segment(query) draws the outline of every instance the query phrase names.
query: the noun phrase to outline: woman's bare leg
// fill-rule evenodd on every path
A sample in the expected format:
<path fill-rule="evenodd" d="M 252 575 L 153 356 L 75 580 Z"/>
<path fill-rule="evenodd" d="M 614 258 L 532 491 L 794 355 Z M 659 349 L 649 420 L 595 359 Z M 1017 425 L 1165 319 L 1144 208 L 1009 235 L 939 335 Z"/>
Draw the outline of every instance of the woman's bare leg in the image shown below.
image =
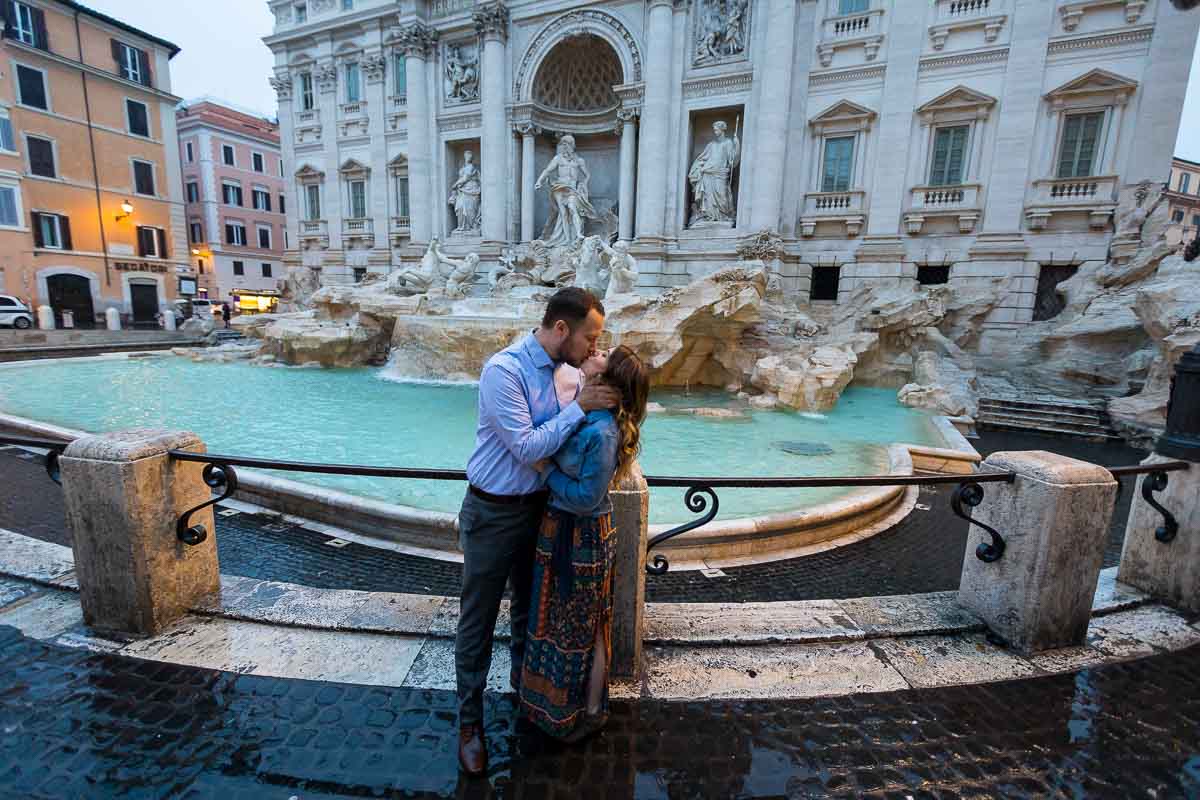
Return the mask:
<path fill-rule="evenodd" d="M 593 715 L 600 712 L 604 694 L 606 675 L 606 645 L 602 631 L 597 631 L 593 649 L 593 659 L 591 673 L 589 679 L 587 703 L 587 713 Z"/>

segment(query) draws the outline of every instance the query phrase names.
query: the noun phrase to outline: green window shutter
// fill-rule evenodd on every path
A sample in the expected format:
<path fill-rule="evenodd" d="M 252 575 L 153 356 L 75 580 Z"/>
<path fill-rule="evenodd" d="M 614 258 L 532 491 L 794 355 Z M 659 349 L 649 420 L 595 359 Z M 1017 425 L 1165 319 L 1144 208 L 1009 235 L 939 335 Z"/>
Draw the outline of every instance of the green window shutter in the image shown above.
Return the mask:
<path fill-rule="evenodd" d="M 1098 142 L 1104 117 L 1104 112 L 1068 115 L 1064 123 L 1058 170 L 1058 177 L 1063 178 L 1090 177 L 1093 173 L 1097 154 Z"/>
<path fill-rule="evenodd" d="M 964 169 L 969 126 L 944 127 L 936 130 L 931 163 L 929 186 L 960 185 L 964 178 Z"/>

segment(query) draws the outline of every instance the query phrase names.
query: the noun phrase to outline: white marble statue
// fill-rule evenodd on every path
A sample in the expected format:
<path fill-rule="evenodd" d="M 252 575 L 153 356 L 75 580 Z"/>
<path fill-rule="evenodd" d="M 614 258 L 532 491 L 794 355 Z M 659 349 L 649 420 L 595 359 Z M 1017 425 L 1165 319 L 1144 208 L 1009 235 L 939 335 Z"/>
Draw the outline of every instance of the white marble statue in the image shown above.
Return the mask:
<path fill-rule="evenodd" d="M 731 187 L 732 172 L 738 166 L 740 159 L 740 143 L 736 131 L 731 139 L 726 137 L 727 124 L 723 121 L 718 121 L 713 124 L 714 137 L 692 164 L 688 176 L 693 192 L 692 211 L 689 226 L 702 226 L 716 224 L 733 225 L 736 210 Z"/>
<path fill-rule="evenodd" d="M 452 299 L 463 299 L 472 284 L 480 259 L 479 255 L 471 252 L 461 259 L 453 259 L 441 254 L 439 249 L 437 256 L 440 264 L 451 268 L 445 284 L 445 296 Z"/>
<path fill-rule="evenodd" d="M 478 59 L 463 56 L 461 47 L 455 46 L 448 49 L 446 61 L 447 99 L 463 102 L 474 102 L 479 100 L 479 70 Z"/>
<path fill-rule="evenodd" d="M 422 257 L 419 268 L 407 268 L 399 270 L 390 276 L 388 286 L 389 291 L 396 294 L 421 294 L 440 284 L 442 277 L 440 267 L 440 243 L 435 236 L 431 241 L 426 252 Z"/>
<path fill-rule="evenodd" d="M 601 240 L 600 245 L 609 258 L 609 270 L 610 274 L 605 299 L 618 295 L 634 293 L 638 278 L 638 270 L 636 261 L 628 250 L 628 242 L 622 240 L 616 242 L 611 248 Z"/>
<path fill-rule="evenodd" d="M 600 250 L 603 240 L 598 236 L 588 236 L 583 241 L 576 262 L 574 281 L 575 286 L 589 291 L 598 297 L 603 297 L 605 293 L 602 272 L 604 271 L 600 257 Z"/>
<path fill-rule="evenodd" d="M 458 227 L 452 232 L 456 235 L 465 235 L 478 234 L 480 227 L 480 209 L 481 187 L 479 169 L 473 162 L 474 157 L 472 151 L 465 151 L 463 165 L 460 169 L 456 181 L 451 185 L 448 203 L 453 207 Z"/>
<path fill-rule="evenodd" d="M 549 186 L 551 202 L 549 216 L 541 238 L 549 247 L 570 246 L 584 237 L 585 220 L 601 221 L 601 217 L 590 203 L 588 186 L 590 175 L 583 159 L 576 154 L 574 137 L 567 133 L 559 140 L 556 155 L 545 168 L 535 183 L 535 189 L 541 189 L 552 172 L 555 176 Z"/>

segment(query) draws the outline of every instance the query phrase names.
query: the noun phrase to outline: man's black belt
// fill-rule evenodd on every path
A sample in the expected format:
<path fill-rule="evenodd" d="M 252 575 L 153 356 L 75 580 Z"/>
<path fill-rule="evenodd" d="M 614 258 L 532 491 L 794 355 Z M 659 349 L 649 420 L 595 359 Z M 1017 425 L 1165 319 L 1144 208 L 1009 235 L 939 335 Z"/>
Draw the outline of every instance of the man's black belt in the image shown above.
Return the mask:
<path fill-rule="evenodd" d="M 544 490 L 528 494 L 518 495 L 497 495 L 489 493 L 471 484 L 469 490 L 471 494 L 485 501 L 496 504 L 511 505 L 530 505 L 544 502 L 548 497 L 548 492 Z"/>

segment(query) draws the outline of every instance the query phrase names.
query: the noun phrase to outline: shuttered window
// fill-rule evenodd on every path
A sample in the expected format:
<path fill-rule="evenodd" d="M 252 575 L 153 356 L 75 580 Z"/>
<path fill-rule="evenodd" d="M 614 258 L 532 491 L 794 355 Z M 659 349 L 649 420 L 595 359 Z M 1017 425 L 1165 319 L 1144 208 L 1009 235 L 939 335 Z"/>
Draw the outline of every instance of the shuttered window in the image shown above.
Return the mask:
<path fill-rule="evenodd" d="M 268 226 L 261 226 L 257 227 L 258 245 L 261 249 L 271 249 L 272 244 L 271 239 L 271 228 Z"/>
<path fill-rule="evenodd" d="M 64 216 L 56 214 L 33 212 L 31 218 L 34 237 L 36 247 L 41 248 L 68 250 L 73 249 L 71 237 L 69 219 Z"/>
<path fill-rule="evenodd" d="M 244 262 L 240 261 L 232 261 L 233 271 L 234 276 L 244 276 Z"/>
<path fill-rule="evenodd" d="M 48 110 L 48 98 L 44 74 L 42 71 L 21 65 L 17 65 L 16 69 L 18 81 L 18 102 L 23 105 L 44 110 Z"/>
<path fill-rule="evenodd" d="M 17 203 L 17 191 L 16 187 L 10 186 L 0 186 L 0 226 L 16 227 L 19 223 Z"/>
<path fill-rule="evenodd" d="M 349 186 L 351 218 L 360 219 L 366 217 L 366 208 L 365 185 L 365 181 L 351 181 Z"/>
<path fill-rule="evenodd" d="M 307 219 L 311 221 L 316 221 L 321 219 L 320 187 L 314 184 L 306 186 L 307 212 Z"/>
<path fill-rule="evenodd" d="M 140 195 L 156 196 L 153 165 L 148 162 L 140 161 L 134 161 L 133 166 L 135 185 L 135 192 Z"/>
<path fill-rule="evenodd" d="M 152 86 L 150 61 L 148 53 L 116 40 L 111 40 L 112 55 L 117 65 L 117 74 L 124 79 L 147 86 Z"/>
<path fill-rule="evenodd" d="M 244 225 L 240 223 L 228 223 L 225 225 L 226 233 L 226 243 L 231 245 L 246 246 L 246 231 Z"/>
<path fill-rule="evenodd" d="M 308 111 L 314 109 L 314 101 L 313 82 L 311 73 L 305 73 L 299 74 L 299 82 L 300 88 L 299 93 L 301 97 L 301 106 L 303 111 Z"/>
<path fill-rule="evenodd" d="M 222 187 L 223 197 L 223 201 L 225 205 L 235 206 L 239 207 L 243 206 L 243 192 L 241 187 L 235 184 L 227 183 L 223 183 Z"/>
<path fill-rule="evenodd" d="M 346 103 L 358 103 L 361 99 L 361 90 L 359 65 L 356 63 L 347 63 L 345 69 Z"/>
<path fill-rule="evenodd" d="M 255 172 L 262 173 L 265 171 L 264 158 L 262 154 L 258 153 L 252 153 L 252 167 Z"/>
<path fill-rule="evenodd" d="M 129 132 L 135 135 L 146 137 L 150 136 L 147 105 L 133 100 L 126 100 Z"/>
<path fill-rule="evenodd" d="M 54 154 L 53 143 L 48 140 L 33 136 L 25 136 L 29 159 L 29 165 L 31 174 L 42 177 L 53 178 L 57 177 Z"/>
<path fill-rule="evenodd" d="M 393 94 L 397 97 L 406 97 L 407 91 L 405 58 L 403 54 L 398 53 L 393 56 Z"/>
<path fill-rule="evenodd" d="M 5 16 L 7 23 L 4 32 L 5 36 L 37 48 L 48 51 L 49 45 L 44 11 L 25 3 L 12 0 L 3 0 Z"/>
<path fill-rule="evenodd" d="M 1088 113 L 1067 115 L 1064 122 L 1062 140 L 1058 163 L 1058 178 L 1089 177 L 1093 175 L 1098 155 L 1098 145 L 1105 112 Z"/>
<path fill-rule="evenodd" d="M 7 111 L 0 109 L 0 150 L 15 152 L 16 148 L 12 123 Z"/>
<path fill-rule="evenodd" d="M 187 202 L 192 203 L 199 202 L 199 192 L 198 183 L 194 182 L 188 182 L 186 185 L 186 198 Z"/>
<path fill-rule="evenodd" d="M 163 229 L 145 226 L 137 227 L 138 250 L 139 256 L 165 258 L 167 257 L 166 237 Z"/>
<path fill-rule="evenodd" d="M 1181 173 L 1179 181 L 1178 189 L 1180 193 L 1186 193 L 1189 191 L 1190 181 L 1190 173 Z"/>
<path fill-rule="evenodd" d="M 855 136 L 831 138 L 825 140 L 822 185 L 821 191 L 826 192 L 848 191 L 850 187 Z"/>
<path fill-rule="evenodd" d="M 969 130 L 969 126 L 956 126 L 936 129 L 935 135 L 929 185 L 936 186 L 958 185 L 962 183 Z"/>
<path fill-rule="evenodd" d="M 203 230 L 202 223 L 198 222 L 192 222 L 189 227 L 190 241 L 194 244 L 203 242 Z"/>

